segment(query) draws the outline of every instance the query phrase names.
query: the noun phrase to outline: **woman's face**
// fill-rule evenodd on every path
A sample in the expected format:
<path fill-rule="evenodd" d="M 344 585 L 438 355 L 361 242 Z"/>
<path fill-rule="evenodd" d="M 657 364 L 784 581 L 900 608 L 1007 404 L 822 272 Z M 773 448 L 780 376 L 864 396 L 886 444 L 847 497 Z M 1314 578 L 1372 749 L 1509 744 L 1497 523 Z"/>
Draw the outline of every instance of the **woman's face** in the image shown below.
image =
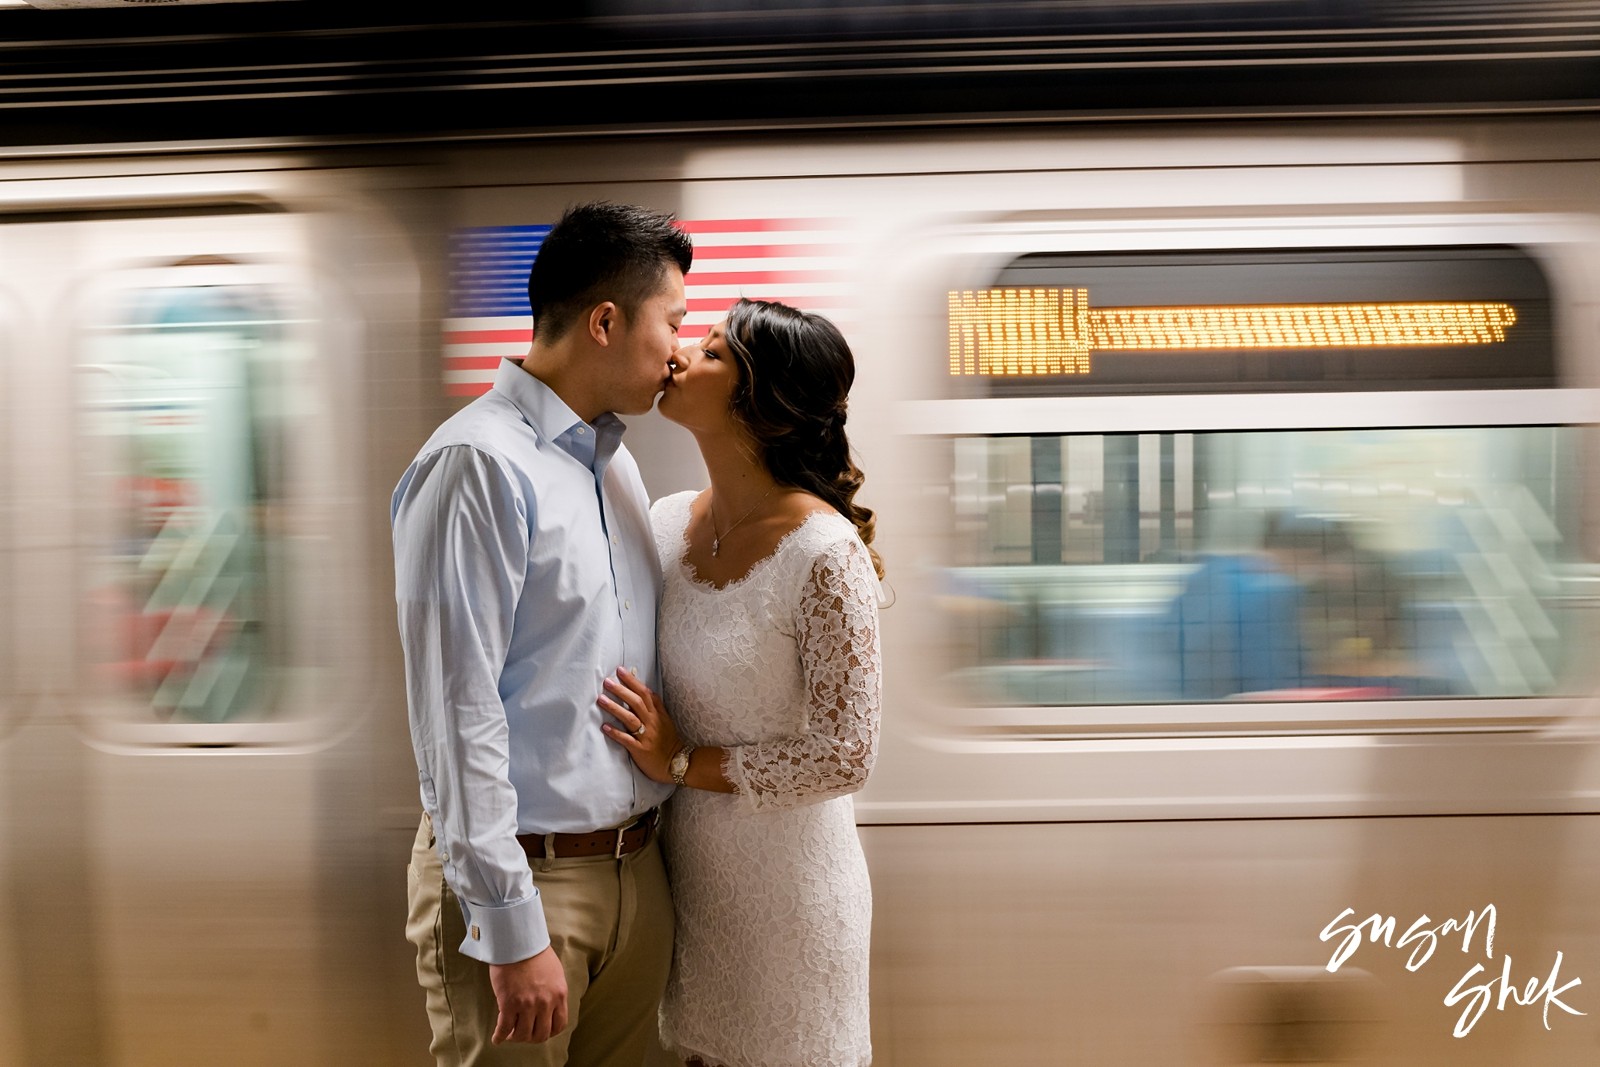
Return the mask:
<path fill-rule="evenodd" d="M 676 366 L 661 397 L 659 409 L 664 416 L 692 431 L 726 429 L 732 425 L 731 399 L 739 379 L 739 368 L 727 345 L 724 320 L 712 328 L 699 344 L 680 348 L 675 355 Z"/>

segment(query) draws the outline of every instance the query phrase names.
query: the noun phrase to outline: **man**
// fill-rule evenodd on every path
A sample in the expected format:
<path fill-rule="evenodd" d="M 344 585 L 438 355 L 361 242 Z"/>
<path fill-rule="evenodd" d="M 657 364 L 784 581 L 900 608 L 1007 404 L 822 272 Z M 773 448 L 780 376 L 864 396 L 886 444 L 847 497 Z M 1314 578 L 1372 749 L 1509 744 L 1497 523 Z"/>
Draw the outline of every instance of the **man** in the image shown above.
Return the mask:
<path fill-rule="evenodd" d="M 597 700 L 604 679 L 622 665 L 655 684 L 655 614 L 661 579 L 643 487 L 614 413 L 644 414 L 666 384 L 685 308 L 683 277 L 693 259 L 690 239 L 667 216 L 607 203 L 571 208 L 545 239 L 528 278 L 535 337 L 525 362 L 502 361 L 491 391 L 439 426 L 402 478 L 392 499 L 397 607 L 405 655 L 410 722 L 425 812 L 411 859 L 408 938 L 415 944 L 439 1065 L 639 1065 L 654 1037 L 657 1005 L 670 964 L 673 915 L 654 829 L 655 810 L 671 791 L 637 772 L 625 751 L 605 738 Z"/>

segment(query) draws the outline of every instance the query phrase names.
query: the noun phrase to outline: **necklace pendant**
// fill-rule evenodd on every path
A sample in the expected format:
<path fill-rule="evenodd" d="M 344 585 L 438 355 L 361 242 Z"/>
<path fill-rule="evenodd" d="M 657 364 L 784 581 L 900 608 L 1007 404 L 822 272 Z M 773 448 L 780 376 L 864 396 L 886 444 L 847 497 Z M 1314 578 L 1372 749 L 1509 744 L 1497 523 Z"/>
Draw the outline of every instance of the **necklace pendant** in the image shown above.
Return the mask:
<path fill-rule="evenodd" d="M 756 512 L 757 508 L 776 491 L 778 487 L 775 483 L 763 496 L 728 527 L 729 535 Z M 720 536 L 717 532 L 715 510 L 708 505 L 709 520 L 713 533 L 711 549 L 711 555 L 717 558 L 720 548 Z"/>

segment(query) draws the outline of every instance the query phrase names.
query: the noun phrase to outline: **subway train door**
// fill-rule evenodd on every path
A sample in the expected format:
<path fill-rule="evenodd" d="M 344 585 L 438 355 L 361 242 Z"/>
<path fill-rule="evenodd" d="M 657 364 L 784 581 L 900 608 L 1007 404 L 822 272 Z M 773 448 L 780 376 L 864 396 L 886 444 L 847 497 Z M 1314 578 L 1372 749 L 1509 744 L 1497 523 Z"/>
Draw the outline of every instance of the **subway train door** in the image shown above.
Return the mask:
<path fill-rule="evenodd" d="M 225 205 L 167 211 L 144 206 L 9 218 L 0 228 L 0 407 L 5 424 L 0 565 L 7 588 L 0 609 L 0 1064 L 106 1065 L 311 1063 L 317 1033 L 315 755 L 346 704 L 332 675 L 346 618 L 324 593 L 354 573 L 327 530 L 342 467 L 328 437 L 334 414 L 303 216 Z"/>

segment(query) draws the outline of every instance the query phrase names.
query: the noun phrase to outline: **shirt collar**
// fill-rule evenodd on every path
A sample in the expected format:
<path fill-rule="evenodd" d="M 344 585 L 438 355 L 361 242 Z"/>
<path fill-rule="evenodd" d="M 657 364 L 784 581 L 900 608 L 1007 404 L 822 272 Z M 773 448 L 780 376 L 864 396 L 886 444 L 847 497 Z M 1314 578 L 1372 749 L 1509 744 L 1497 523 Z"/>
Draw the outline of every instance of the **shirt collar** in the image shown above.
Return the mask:
<path fill-rule="evenodd" d="M 613 413 L 602 413 L 590 424 L 585 422 L 546 384 L 513 360 L 502 358 L 492 388 L 509 399 L 540 437 L 558 445 L 598 472 L 604 468 L 620 443 L 624 425 Z"/>

